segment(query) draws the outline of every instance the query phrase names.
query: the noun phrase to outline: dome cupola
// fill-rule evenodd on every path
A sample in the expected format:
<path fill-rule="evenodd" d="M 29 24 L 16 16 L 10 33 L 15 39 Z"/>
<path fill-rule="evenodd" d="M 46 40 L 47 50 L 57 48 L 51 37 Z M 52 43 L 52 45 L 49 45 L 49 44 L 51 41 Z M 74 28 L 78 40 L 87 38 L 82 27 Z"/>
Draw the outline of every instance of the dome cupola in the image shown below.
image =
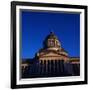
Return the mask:
<path fill-rule="evenodd" d="M 44 43 L 43 43 L 45 48 L 60 48 L 61 46 L 61 44 L 58 39 L 56 35 L 52 32 L 50 32 L 50 34 L 45 38 Z"/>
<path fill-rule="evenodd" d="M 43 43 L 43 48 L 40 49 L 36 55 L 37 56 L 39 60 L 66 60 L 64 61 L 68 60 L 68 54 L 61 46 L 61 42 L 60 44 L 59 40 L 56 35 L 52 32 L 50 32 L 49 35 L 48 34 Z"/>

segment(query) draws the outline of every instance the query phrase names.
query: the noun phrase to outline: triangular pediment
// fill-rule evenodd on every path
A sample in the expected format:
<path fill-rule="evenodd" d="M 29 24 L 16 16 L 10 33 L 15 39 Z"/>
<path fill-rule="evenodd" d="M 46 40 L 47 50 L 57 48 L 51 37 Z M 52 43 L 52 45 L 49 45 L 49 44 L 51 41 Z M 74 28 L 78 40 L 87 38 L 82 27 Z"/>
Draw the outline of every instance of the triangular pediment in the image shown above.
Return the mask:
<path fill-rule="evenodd" d="M 48 52 L 50 53 L 45 53 L 41 56 L 61 56 L 57 53 L 53 52 Z"/>

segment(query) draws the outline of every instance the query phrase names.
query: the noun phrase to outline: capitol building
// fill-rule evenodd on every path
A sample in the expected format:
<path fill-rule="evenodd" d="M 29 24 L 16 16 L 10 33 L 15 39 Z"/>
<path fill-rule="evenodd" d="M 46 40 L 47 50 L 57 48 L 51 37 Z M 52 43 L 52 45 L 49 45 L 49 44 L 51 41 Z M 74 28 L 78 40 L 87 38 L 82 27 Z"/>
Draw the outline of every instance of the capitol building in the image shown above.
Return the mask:
<path fill-rule="evenodd" d="M 22 60 L 21 63 L 21 77 L 24 78 L 28 78 L 35 77 L 33 78 L 37 77 L 35 78 L 40 77 L 56 77 L 60 76 L 58 77 L 63 76 L 61 77 L 68 76 L 79 76 L 80 74 L 80 58 L 78 57 L 71 57 L 68 55 L 68 51 L 64 50 L 64 48 L 63 48 L 61 43 L 56 35 L 52 32 L 50 32 L 49 35 L 47 35 L 43 42 L 43 48 L 42 48 L 37 52 L 36 52 L 35 56 L 32 60 L 30 59 Z"/>

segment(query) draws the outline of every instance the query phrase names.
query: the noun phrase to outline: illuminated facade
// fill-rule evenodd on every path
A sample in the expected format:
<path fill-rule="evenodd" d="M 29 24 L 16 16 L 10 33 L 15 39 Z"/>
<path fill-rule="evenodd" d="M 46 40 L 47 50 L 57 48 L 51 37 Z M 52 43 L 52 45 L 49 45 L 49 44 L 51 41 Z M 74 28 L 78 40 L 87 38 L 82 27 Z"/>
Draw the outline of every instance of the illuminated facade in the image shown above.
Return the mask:
<path fill-rule="evenodd" d="M 46 60 L 47 61 L 48 60 L 52 61 L 50 60 L 61 60 L 68 61 L 69 59 L 68 54 L 61 46 L 61 44 L 58 39 L 54 34 L 52 31 L 46 38 L 43 43 L 43 48 L 40 50 L 39 51 L 37 54 L 37 56 L 40 61 L 43 60 L 43 61 Z"/>
<path fill-rule="evenodd" d="M 23 78 L 34 77 L 49 77 L 50 75 L 50 77 L 54 76 L 52 77 L 57 76 L 72 76 L 76 75 L 74 76 L 80 75 L 80 65 L 79 58 L 77 57 L 69 57 L 68 52 L 63 49 L 60 42 L 57 37 L 53 32 L 50 32 L 50 33 L 45 39 L 43 43 L 43 48 L 42 48 L 38 51 L 33 59 L 33 60 L 30 61 L 30 59 L 27 60 L 23 63 L 21 63 L 22 72 L 22 76 Z"/>

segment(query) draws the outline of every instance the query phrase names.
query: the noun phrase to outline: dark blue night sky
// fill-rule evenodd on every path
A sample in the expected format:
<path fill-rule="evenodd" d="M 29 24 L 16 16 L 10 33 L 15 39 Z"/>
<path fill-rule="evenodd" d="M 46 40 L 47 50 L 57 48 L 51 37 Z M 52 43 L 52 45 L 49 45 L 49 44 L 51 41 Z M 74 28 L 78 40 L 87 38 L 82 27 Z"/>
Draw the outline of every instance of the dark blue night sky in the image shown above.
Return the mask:
<path fill-rule="evenodd" d="M 36 52 L 38 52 L 39 49 L 42 48 L 43 44 L 43 41 L 45 38 L 50 32 L 51 31 L 53 31 L 60 41 L 62 46 L 69 54 L 69 56 L 80 56 L 80 14 L 63 13 L 58 13 L 39 12 L 23 11 L 22 11 L 21 15 L 22 19 L 21 17 L 22 22 L 21 24 L 22 28 L 21 33 L 22 31 L 21 38 L 21 57 L 24 58 L 33 58 Z"/>

